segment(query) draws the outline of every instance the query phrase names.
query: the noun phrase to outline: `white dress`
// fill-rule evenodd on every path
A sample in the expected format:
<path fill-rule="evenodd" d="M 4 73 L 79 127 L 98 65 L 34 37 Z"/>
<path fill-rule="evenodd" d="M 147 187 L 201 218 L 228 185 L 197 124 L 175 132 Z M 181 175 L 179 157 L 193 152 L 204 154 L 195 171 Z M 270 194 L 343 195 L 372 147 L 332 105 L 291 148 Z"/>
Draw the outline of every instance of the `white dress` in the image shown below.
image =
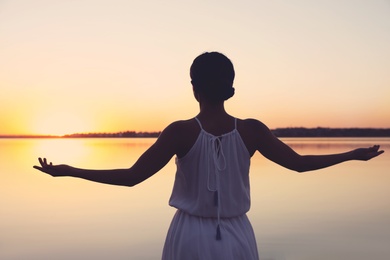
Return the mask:
<path fill-rule="evenodd" d="M 190 151 L 183 157 L 176 160 L 177 170 L 173 189 L 169 204 L 178 209 L 169 228 L 162 255 L 163 260 L 255 260 L 259 259 L 255 237 L 252 227 L 246 215 L 250 207 L 250 194 L 249 177 L 250 155 L 237 130 L 235 118 L 235 130 L 217 137 L 203 130 L 200 120 L 196 119 L 201 129 L 197 139 Z"/>

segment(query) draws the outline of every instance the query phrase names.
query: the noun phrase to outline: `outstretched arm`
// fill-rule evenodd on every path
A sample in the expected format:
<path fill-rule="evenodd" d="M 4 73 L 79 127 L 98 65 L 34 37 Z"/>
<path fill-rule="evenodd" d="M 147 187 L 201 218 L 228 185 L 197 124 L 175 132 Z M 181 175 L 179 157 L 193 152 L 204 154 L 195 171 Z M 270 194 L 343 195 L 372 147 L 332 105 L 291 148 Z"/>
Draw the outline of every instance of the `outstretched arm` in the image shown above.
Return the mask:
<path fill-rule="evenodd" d="M 295 171 L 300 172 L 310 171 L 328 167 L 350 160 L 358 160 L 367 161 L 383 153 L 385 151 L 379 149 L 379 144 L 368 148 L 360 148 L 343 153 L 324 155 L 300 155 L 291 148 L 276 137 L 272 133 L 265 125 L 258 121 L 257 120 L 254 124 L 257 133 L 256 136 L 256 144 L 257 150 L 267 158 L 276 163 L 282 166 Z"/>
<path fill-rule="evenodd" d="M 40 166 L 34 166 L 34 168 L 53 176 L 67 176 L 80 178 L 101 183 L 126 186 L 133 186 L 145 180 L 153 175 L 166 165 L 172 157 L 177 151 L 177 146 L 178 140 L 175 138 L 177 129 L 173 123 L 165 129 L 154 144 L 144 153 L 141 156 L 131 168 L 125 169 L 97 170 L 82 169 L 73 167 L 68 165 L 55 165 L 47 162 L 46 158 L 43 159 L 39 158 Z"/>

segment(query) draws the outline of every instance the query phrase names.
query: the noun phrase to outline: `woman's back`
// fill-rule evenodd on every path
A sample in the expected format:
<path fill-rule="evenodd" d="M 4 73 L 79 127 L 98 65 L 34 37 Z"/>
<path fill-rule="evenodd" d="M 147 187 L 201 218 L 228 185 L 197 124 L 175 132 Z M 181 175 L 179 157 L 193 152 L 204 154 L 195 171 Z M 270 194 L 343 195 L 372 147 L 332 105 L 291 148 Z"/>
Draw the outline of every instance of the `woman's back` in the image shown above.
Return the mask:
<path fill-rule="evenodd" d="M 201 117 L 181 123 L 190 125 L 198 130 L 188 133 L 191 140 L 189 147 L 184 156 L 176 158 L 177 170 L 173 189 L 169 204 L 178 209 L 168 232 L 163 254 L 163 259 L 201 259 L 208 260 L 259 259 L 253 230 L 246 214 L 250 207 L 250 194 L 249 177 L 250 155 L 237 129 L 237 119 L 231 117 L 224 113 L 218 119 L 205 121 L 205 117 Z M 193 141 L 196 132 L 197 136 L 195 141 Z M 203 121 L 208 128 L 203 127 Z M 226 119 L 222 119 L 225 115 Z"/>
<path fill-rule="evenodd" d="M 236 118 L 234 121 L 233 127 L 230 131 L 217 136 L 208 132 L 203 128 L 202 123 L 198 118 L 195 118 L 198 124 L 199 132 L 197 139 L 185 156 L 176 159 L 177 171 L 172 195 L 169 204 L 190 214 L 205 217 L 231 217 L 238 216 L 245 213 L 249 210 L 250 203 L 249 188 L 249 176 L 250 155 L 237 130 Z"/>
<path fill-rule="evenodd" d="M 251 157 L 255 152 L 256 148 L 254 144 L 254 139 L 259 133 L 254 125 L 256 122 L 252 119 L 248 119 L 244 120 L 230 116 L 226 113 L 204 118 L 200 115 L 196 117 L 201 121 L 203 130 L 208 133 L 215 136 L 219 136 L 230 132 L 236 128 L 247 150 Z M 177 131 L 175 131 L 177 137 L 180 141 L 180 146 L 177 152 L 177 157 L 180 158 L 185 156 L 195 143 L 201 130 L 197 122 L 194 118 L 189 120 L 177 121 L 176 123 Z"/>

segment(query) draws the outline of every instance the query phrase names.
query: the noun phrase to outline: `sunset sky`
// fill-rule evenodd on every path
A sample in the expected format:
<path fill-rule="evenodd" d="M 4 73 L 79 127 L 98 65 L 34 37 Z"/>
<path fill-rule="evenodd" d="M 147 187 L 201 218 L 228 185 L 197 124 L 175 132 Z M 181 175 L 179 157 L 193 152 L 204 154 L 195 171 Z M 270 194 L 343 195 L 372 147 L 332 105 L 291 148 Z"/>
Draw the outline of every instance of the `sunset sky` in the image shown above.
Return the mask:
<path fill-rule="evenodd" d="M 82 1 L 26 0 L 0 0 L 0 134 L 66 134 L 79 132 L 160 131 L 172 121 L 190 118 L 198 113 L 198 105 L 192 95 L 188 70 L 194 58 L 205 51 L 221 51 L 233 61 L 236 71 L 236 95 L 226 103 L 227 111 L 240 118 L 258 118 L 271 128 L 284 127 L 390 127 L 390 0 L 361 1 L 351 0 L 309 1 L 298 0 L 272 1 L 258 0 L 178 1 L 148 1 L 90 0 Z"/>

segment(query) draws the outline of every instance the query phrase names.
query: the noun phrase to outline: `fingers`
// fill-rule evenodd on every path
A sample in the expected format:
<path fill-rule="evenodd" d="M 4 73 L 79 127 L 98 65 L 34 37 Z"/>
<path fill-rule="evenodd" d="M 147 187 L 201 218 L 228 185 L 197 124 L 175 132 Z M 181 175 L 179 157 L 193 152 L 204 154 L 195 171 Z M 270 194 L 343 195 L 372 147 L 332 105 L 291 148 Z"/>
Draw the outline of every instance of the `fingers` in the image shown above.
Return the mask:
<path fill-rule="evenodd" d="M 374 145 L 374 146 L 363 148 L 356 149 L 356 159 L 366 161 L 371 159 L 380 155 L 385 152 L 383 150 L 379 150 L 380 146 L 378 145 Z"/>
<path fill-rule="evenodd" d="M 42 167 L 44 167 L 48 166 L 46 158 L 41 159 L 43 158 L 38 158 L 39 162 Z"/>
<path fill-rule="evenodd" d="M 379 145 L 376 145 L 372 146 L 366 149 L 370 152 L 377 153 L 381 153 L 385 152 L 383 150 L 379 151 L 380 146 Z"/>
<path fill-rule="evenodd" d="M 385 152 L 383 151 L 385 150 L 379 150 L 380 146 L 378 145 L 374 145 L 374 146 L 370 148 L 374 149 L 372 150 L 378 154 L 376 155 L 379 155 Z"/>
<path fill-rule="evenodd" d="M 376 157 L 385 152 L 383 150 L 379 150 L 380 146 L 379 145 L 375 145 L 373 146 L 369 148 L 368 148 L 370 156 L 369 160 L 370 159 Z"/>
<path fill-rule="evenodd" d="M 42 167 L 46 167 L 54 165 L 52 163 L 51 161 L 48 165 L 47 160 L 46 158 L 41 159 L 43 158 L 38 158 L 39 162 Z"/>
<path fill-rule="evenodd" d="M 380 146 L 379 145 L 375 145 L 370 148 L 373 149 L 371 150 L 378 151 Z"/>
<path fill-rule="evenodd" d="M 49 167 L 53 166 L 54 165 L 50 162 L 48 165 L 47 160 L 46 158 L 41 159 L 43 158 L 38 158 L 38 160 L 40 164 L 40 166 L 38 166 L 34 165 L 33 168 L 46 173 L 49 173 L 50 169 Z"/>
<path fill-rule="evenodd" d="M 34 165 L 33 168 L 39 170 L 43 172 L 45 172 L 45 168 L 47 167 L 47 162 L 46 158 L 42 159 L 43 158 L 38 158 L 38 160 L 40 164 L 40 166 L 38 166 Z"/>
<path fill-rule="evenodd" d="M 44 163 L 42 159 L 40 158 L 38 158 L 38 160 L 41 166 L 43 167 L 44 165 Z M 46 159 L 45 158 L 45 160 L 46 160 Z"/>
<path fill-rule="evenodd" d="M 38 160 L 40 164 L 40 166 L 34 165 L 33 168 L 43 172 L 46 173 L 50 174 L 51 176 L 51 173 L 54 168 L 51 166 L 53 166 L 51 162 L 48 165 L 47 160 L 46 158 L 38 158 Z"/>

